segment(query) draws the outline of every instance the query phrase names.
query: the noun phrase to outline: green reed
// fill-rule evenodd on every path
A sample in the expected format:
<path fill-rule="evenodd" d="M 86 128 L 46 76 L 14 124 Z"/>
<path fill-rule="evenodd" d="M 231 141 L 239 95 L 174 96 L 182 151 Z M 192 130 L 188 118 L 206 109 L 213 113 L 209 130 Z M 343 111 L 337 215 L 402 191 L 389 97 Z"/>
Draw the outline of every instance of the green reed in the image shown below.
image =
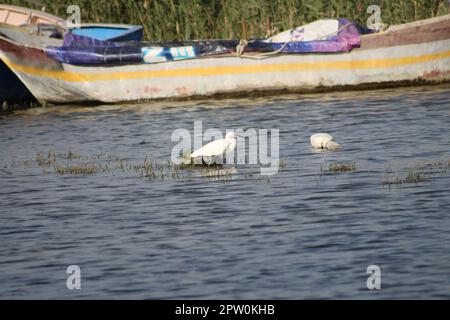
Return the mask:
<path fill-rule="evenodd" d="M 370 15 L 366 12 L 368 5 L 379 5 L 381 9 L 381 17 L 384 24 L 396 24 L 448 14 L 448 2 L 444 0 L 245 0 L 139 0 L 64 0 L 60 1 L 46 0 L 4 0 L 3 3 L 25 6 L 41 10 L 45 5 L 45 11 L 63 17 L 67 17 L 66 9 L 68 5 L 76 4 L 80 6 L 82 22 L 100 22 L 136 24 L 143 25 L 146 39 L 156 41 L 180 40 L 214 38 L 242 38 L 244 28 L 249 38 L 260 38 L 279 31 L 287 29 L 322 18 L 346 17 L 364 25 Z"/>

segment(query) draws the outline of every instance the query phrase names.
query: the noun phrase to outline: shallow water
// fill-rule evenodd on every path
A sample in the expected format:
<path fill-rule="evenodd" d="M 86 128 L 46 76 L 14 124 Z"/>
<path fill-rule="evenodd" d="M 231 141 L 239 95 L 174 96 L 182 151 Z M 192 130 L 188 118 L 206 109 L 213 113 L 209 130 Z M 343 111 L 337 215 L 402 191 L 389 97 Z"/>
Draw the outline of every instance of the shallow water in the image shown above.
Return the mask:
<path fill-rule="evenodd" d="M 308 95 L 294 95 L 228 100 L 188 102 L 161 102 L 141 105 L 84 107 L 68 106 L 22 111 L 0 118 L 0 298 L 131 298 L 148 299 L 203 298 L 288 299 L 307 298 L 369 299 L 390 298 L 450 298 L 450 180 L 447 170 L 450 159 L 450 85 Z M 250 168 L 238 165 L 227 179 L 207 179 L 195 176 L 189 179 L 144 178 L 132 170 L 102 172 L 90 175 L 58 175 L 52 165 L 42 167 L 35 162 L 37 154 L 74 152 L 90 157 L 105 153 L 140 163 L 147 154 L 157 161 L 167 162 L 174 144 L 170 140 L 171 132 L 179 127 L 193 131 L 193 120 L 202 120 L 205 128 L 278 128 L 280 132 L 280 157 L 287 165 L 270 179 L 248 174 Z M 330 132 L 343 147 L 336 152 L 316 152 L 309 147 L 309 136 L 317 132 Z M 369 291 L 366 286 L 366 267 L 374 264 L 381 268 L 381 290 Z M 81 290 L 67 290 L 65 270 L 70 264 L 81 267 Z M 407 174 L 410 167 L 427 179 L 400 184 L 385 184 Z M 327 173 L 328 164 L 356 163 L 356 170 L 343 173 Z M 71 161 L 62 159 L 63 166 Z"/>

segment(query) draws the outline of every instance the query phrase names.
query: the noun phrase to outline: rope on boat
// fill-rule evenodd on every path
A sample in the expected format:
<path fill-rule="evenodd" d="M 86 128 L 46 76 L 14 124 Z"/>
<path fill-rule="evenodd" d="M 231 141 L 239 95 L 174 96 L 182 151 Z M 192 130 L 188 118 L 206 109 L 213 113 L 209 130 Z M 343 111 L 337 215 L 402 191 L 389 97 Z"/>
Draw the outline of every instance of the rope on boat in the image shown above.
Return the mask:
<path fill-rule="evenodd" d="M 250 55 L 245 55 L 243 54 L 247 45 L 248 45 L 248 41 L 244 40 L 240 40 L 240 42 L 236 48 L 236 55 L 237 57 L 250 59 L 259 60 L 265 59 L 277 54 L 283 50 L 290 42 L 290 41 L 285 43 L 278 49 L 274 51 L 265 53 L 261 53 L 257 55 L 252 56 Z"/>
<path fill-rule="evenodd" d="M 285 42 L 280 48 L 274 51 L 251 56 L 252 55 L 245 55 L 243 54 L 248 44 L 248 42 L 249 41 L 241 39 L 236 49 L 236 55 L 237 57 L 250 59 L 256 60 L 260 60 L 268 58 L 279 53 L 286 48 L 287 45 L 293 41 L 291 41 Z M 335 32 L 323 36 L 315 40 L 320 40 L 327 37 L 338 33 L 351 25 L 352 25 L 352 23 L 348 23 L 340 28 Z"/>
<path fill-rule="evenodd" d="M 241 39 L 239 43 L 236 48 L 236 53 L 238 57 L 242 56 L 248 44 L 248 41 L 246 40 Z"/>

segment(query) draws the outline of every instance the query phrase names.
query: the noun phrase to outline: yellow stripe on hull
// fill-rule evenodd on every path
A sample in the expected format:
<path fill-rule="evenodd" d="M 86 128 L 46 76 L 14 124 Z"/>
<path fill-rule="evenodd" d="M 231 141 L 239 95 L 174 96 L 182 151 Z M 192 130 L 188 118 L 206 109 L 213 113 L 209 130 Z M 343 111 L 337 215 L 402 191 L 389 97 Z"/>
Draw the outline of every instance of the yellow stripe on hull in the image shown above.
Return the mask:
<path fill-rule="evenodd" d="M 437 53 L 429 54 L 418 56 L 381 59 L 358 60 L 344 61 L 329 61 L 270 64 L 232 66 L 202 67 L 173 69 L 171 70 L 151 70 L 120 72 L 90 73 L 69 72 L 62 70 L 50 70 L 17 64 L 5 58 L 4 61 L 10 68 L 16 72 L 70 82 L 90 82 L 132 79 L 157 78 L 166 77 L 185 77 L 248 74 L 268 73 L 325 70 L 342 70 L 384 68 L 389 68 L 433 61 L 448 58 L 450 58 L 450 51 Z"/>

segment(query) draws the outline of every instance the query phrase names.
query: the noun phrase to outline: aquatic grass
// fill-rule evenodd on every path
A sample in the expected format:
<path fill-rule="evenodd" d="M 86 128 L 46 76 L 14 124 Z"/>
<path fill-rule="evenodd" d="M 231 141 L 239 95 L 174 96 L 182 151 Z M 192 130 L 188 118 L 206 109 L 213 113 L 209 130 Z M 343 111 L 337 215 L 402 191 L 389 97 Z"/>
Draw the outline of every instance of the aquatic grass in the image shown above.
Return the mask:
<path fill-rule="evenodd" d="M 325 0 L 246 0 L 145 0 L 141 1 L 127 0 L 64 0 L 60 1 L 42 0 L 4 0 L 3 3 L 32 7 L 40 10 L 44 7 L 47 12 L 63 17 L 67 17 L 66 9 L 68 5 L 78 5 L 81 9 L 82 22 L 101 22 L 135 24 L 143 25 L 145 38 L 152 41 L 185 40 L 212 38 L 244 38 L 243 25 L 246 25 L 247 36 L 251 38 L 262 38 L 268 35 L 319 19 L 327 17 L 335 18 L 346 17 L 359 23 L 365 25 L 369 15 L 366 11 L 369 5 L 379 5 L 381 9 L 381 18 L 385 24 L 397 24 L 442 15 L 448 13 L 447 1 L 443 0 Z"/>
<path fill-rule="evenodd" d="M 447 174 L 450 168 L 450 160 L 448 161 L 441 161 L 427 162 L 421 161 L 423 162 L 419 162 L 414 166 L 406 169 L 418 170 L 422 172 L 423 174 L 432 175 L 443 175 Z"/>
<path fill-rule="evenodd" d="M 67 160 L 81 159 L 81 155 L 79 153 L 71 151 L 68 151 L 65 156 Z"/>
<path fill-rule="evenodd" d="M 98 166 L 87 164 L 82 164 L 84 165 L 64 166 L 55 166 L 54 169 L 55 173 L 59 174 L 60 175 L 68 175 L 66 174 L 73 175 L 91 175 L 97 173 L 99 168 Z"/>
<path fill-rule="evenodd" d="M 38 152 L 36 155 L 35 159 L 36 163 L 40 166 L 48 166 L 56 162 L 56 153 L 52 152 L 49 151 L 47 154 L 45 154 Z"/>
<path fill-rule="evenodd" d="M 405 183 L 415 183 L 424 182 L 430 179 L 425 176 L 425 175 L 418 172 L 416 172 L 413 170 L 408 170 L 406 175 L 405 180 L 404 178 Z"/>
<path fill-rule="evenodd" d="M 399 186 L 407 184 L 415 184 L 425 182 L 430 180 L 430 178 L 425 175 L 413 171 L 409 171 L 405 176 L 400 174 L 387 174 L 383 177 L 382 184 L 383 186 L 387 186 L 390 188 L 395 185 Z"/>
<path fill-rule="evenodd" d="M 356 168 L 356 163 L 333 163 L 328 165 L 328 172 L 337 173 L 349 172 L 350 171 L 355 171 L 357 167 Z"/>
<path fill-rule="evenodd" d="M 221 165 L 184 164 L 174 164 L 170 160 L 160 161 L 152 159 L 149 155 L 145 155 L 143 160 L 130 159 L 111 154 L 104 153 L 88 155 L 71 150 L 66 152 L 47 151 L 43 152 L 37 152 L 33 159 L 24 160 L 18 164 L 27 169 L 37 166 L 42 169 L 43 174 L 76 175 L 110 174 L 114 176 L 118 174 L 145 179 L 152 181 L 178 180 L 191 181 L 219 181 L 225 183 L 238 179 L 260 181 L 271 183 L 273 177 L 263 176 L 247 167 L 239 170 L 233 166 Z M 382 185 L 391 187 L 412 184 L 417 184 L 429 181 L 436 177 L 449 175 L 450 160 L 441 160 L 439 161 L 423 161 L 394 171 L 390 165 L 385 169 L 382 179 Z M 353 162 L 335 162 L 326 164 L 322 162 L 320 166 L 321 176 L 325 177 L 331 174 L 336 174 L 352 172 L 357 170 L 357 164 Z M 279 162 L 280 171 L 287 167 L 287 161 L 282 158 Z M 11 168 L 16 167 L 16 162 L 12 161 Z"/>
<path fill-rule="evenodd" d="M 327 165 L 322 161 L 320 164 L 320 172 L 322 173 L 326 172 L 331 173 L 343 173 L 352 171 L 356 171 L 357 167 L 356 163 L 352 162 L 353 163 L 344 162 L 334 163 L 330 163 Z"/>
<path fill-rule="evenodd" d="M 281 159 L 278 164 L 279 168 L 282 169 L 286 168 L 287 166 L 287 160 L 283 159 Z"/>
<path fill-rule="evenodd" d="M 391 166 L 387 167 L 385 171 L 384 175 L 382 179 L 382 185 L 390 188 L 393 186 L 400 186 L 408 184 L 416 184 L 430 181 L 437 176 L 446 176 L 450 167 L 450 161 L 437 161 L 433 162 L 420 162 L 413 166 L 410 166 L 396 172 L 393 171 Z"/>
<path fill-rule="evenodd" d="M 150 156 L 146 155 L 143 161 L 136 161 L 110 154 L 105 153 L 90 155 L 84 155 L 75 151 L 61 152 L 49 151 L 47 152 L 37 152 L 35 158 L 30 160 L 24 160 L 21 165 L 26 168 L 36 165 L 42 169 L 43 174 L 48 174 L 55 173 L 59 175 L 91 175 L 103 173 L 108 173 L 115 175 L 119 173 L 135 175 L 141 178 L 163 181 L 168 179 L 177 180 L 191 180 L 195 179 L 210 180 L 231 180 L 233 173 L 230 168 L 219 165 L 206 166 L 202 165 L 175 165 L 170 160 L 164 161 L 153 161 Z"/>

